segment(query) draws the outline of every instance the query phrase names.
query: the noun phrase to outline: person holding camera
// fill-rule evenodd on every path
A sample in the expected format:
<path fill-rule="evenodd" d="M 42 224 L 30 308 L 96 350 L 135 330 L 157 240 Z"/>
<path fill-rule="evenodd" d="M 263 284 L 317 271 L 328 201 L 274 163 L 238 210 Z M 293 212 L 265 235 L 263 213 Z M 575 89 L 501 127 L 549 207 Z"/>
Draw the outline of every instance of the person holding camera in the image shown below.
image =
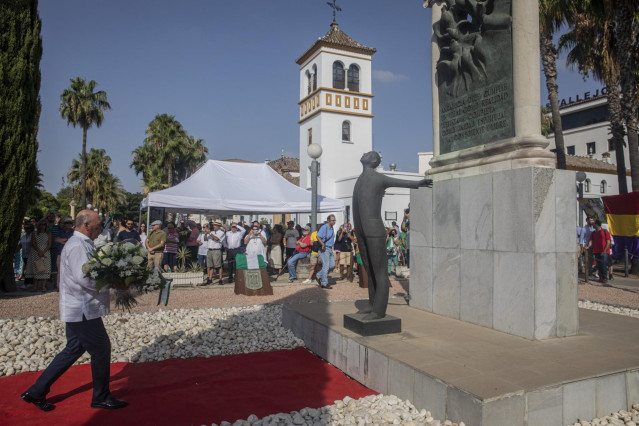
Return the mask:
<path fill-rule="evenodd" d="M 353 281 L 352 265 L 353 237 L 352 228 L 350 223 L 346 222 L 338 230 L 335 243 L 335 251 L 340 253 L 336 257 L 336 263 L 339 264 L 340 280 L 344 280 L 344 271 L 346 268 L 347 274 L 348 281 Z"/>
<path fill-rule="evenodd" d="M 259 223 L 256 221 L 252 223 L 252 227 L 245 237 L 244 236 L 244 240 L 246 247 L 246 253 L 247 257 L 251 256 L 255 256 L 262 255 L 265 260 L 266 258 L 266 252 L 265 248 L 267 244 L 267 241 L 262 232 Z"/>
<path fill-rule="evenodd" d="M 391 276 L 392 264 L 395 268 L 395 275 L 397 275 L 398 258 L 398 254 L 399 238 L 397 237 L 397 233 L 394 228 L 390 228 L 390 230 L 386 229 L 387 256 L 388 264 L 388 275 Z"/>

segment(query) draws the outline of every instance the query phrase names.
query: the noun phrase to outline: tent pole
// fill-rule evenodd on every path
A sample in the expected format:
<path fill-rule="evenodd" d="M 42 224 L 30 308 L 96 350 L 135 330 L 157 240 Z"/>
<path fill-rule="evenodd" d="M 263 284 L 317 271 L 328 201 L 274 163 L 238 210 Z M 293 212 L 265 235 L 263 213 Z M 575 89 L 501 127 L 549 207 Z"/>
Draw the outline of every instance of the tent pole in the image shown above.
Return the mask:
<path fill-rule="evenodd" d="M 150 227 L 150 203 L 147 207 L 147 228 L 146 226 L 147 231 L 147 235 L 148 235 Z"/>

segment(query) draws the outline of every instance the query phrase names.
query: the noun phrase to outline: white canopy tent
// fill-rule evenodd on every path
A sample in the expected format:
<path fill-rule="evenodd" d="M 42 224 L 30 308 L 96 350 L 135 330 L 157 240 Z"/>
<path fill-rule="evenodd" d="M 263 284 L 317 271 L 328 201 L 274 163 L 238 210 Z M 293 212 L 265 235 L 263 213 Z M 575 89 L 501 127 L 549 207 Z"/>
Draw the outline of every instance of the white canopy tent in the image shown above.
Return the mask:
<path fill-rule="evenodd" d="M 163 208 L 167 210 L 214 215 L 300 213 L 311 213 L 311 193 L 289 182 L 265 163 L 244 163 L 208 160 L 201 168 L 186 180 L 175 186 L 149 194 L 140 204 L 140 210 L 148 210 L 155 207 Z M 317 204 L 317 212 L 339 212 L 344 210 L 344 201 L 318 195 Z"/>

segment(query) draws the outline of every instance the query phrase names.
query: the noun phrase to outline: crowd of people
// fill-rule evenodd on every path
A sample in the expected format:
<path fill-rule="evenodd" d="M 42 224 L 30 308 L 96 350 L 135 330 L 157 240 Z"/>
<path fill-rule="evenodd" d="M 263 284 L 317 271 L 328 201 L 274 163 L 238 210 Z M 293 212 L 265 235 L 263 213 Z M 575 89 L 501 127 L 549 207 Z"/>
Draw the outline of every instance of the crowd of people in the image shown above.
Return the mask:
<path fill-rule="evenodd" d="M 234 282 L 236 256 L 241 253 L 250 256 L 262 255 L 271 272 L 278 277 L 288 271 L 290 283 L 297 280 L 297 264 L 302 259 L 310 257 L 310 270 L 302 283 L 311 284 L 315 278 L 322 287 L 329 288 L 327 277 L 329 270 L 338 268 L 340 280 L 347 279 L 352 281 L 358 269 L 358 253 L 356 232 L 348 221 L 337 227 L 334 221 L 336 216 L 331 215 L 313 231 L 310 223 L 303 227 L 289 220 L 285 228 L 279 224 L 272 226 L 257 222 L 235 222 L 225 225 L 219 219 L 202 224 L 187 219 L 177 222 L 156 220 L 152 222 L 148 233 L 145 222 L 138 223 L 131 219 L 113 216 L 103 224 L 98 237 L 94 241 L 94 247 L 99 248 L 109 243 L 129 242 L 143 245 L 148 251 L 148 268 L 158 268 L 166 272 L 201 271 L 205 273 L 207 285 L 213 283 L 224 284 L 226 271 L 226 283 Z M 51 209 L 43 219 L 24 218 L 21 236 L 14 260 L 14 271 L 16 279 L 25 281 L 20 289 L 47 292 L 47 281 L 52 282 L 54 291 L 58 286 L 58 260 L 62 250 L 74 231 L 74 220 L 69 216 L 63 216 Z M 388 273 L 396 272 L 399 264 L 408 265 L 409 258 L 408 241 L 408 221 L 409 213 L 407 208 L 401 229 L 394 221 L 387 231 Z"/>

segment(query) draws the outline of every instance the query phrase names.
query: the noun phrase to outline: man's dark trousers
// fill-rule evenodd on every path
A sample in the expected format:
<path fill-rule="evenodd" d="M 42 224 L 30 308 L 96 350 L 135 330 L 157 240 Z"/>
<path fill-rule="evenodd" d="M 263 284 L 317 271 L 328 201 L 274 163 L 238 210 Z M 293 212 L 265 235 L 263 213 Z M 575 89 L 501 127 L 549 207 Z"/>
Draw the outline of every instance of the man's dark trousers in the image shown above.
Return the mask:
<path fill-rule="evenodd" d="M 226 258 L 229 270 L 229 277 L 231 277 L 235 275 L 236 269 L 236 264 L 235 259 L 236 255 L 240 253 L 241 252 L 241 248 L 236 248 L 234 249 L 227 249 L 227 256 Z"/>
<path fill-rule="evenodd" d="M 50 390 L 51 385 L 71 367 L 82 355 L 86 350 L 91 356 L 91 366 L 93 385 L 93 393 L 92 402 L 103 402 L 110 394 L 109 388 L 111 349 L 110 340 L 101 318 L 79 322 L 66 322 L 67 345 L 55 358 L 39 377 L 33 386 L 28 389 L 29 394 L 36 398 L 45 397 Z"/>

